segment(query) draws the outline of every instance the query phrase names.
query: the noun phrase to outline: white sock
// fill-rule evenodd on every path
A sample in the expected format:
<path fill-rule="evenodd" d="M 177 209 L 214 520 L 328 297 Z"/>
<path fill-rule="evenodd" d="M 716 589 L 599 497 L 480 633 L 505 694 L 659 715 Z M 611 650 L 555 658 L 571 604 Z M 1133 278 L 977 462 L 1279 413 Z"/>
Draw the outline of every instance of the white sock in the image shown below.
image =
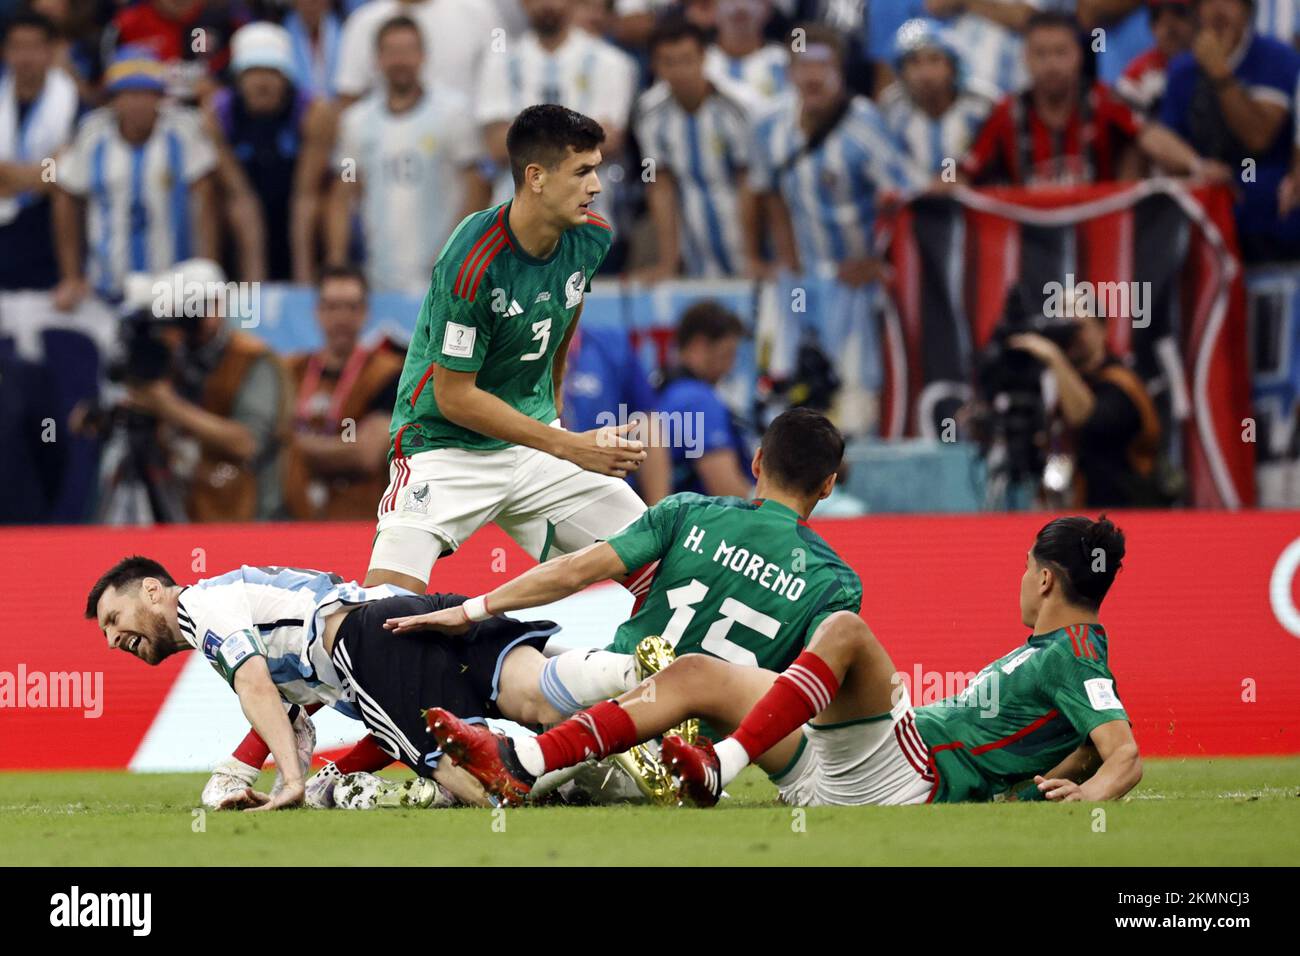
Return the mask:
<path fill-rule="evenodd" d="M 717 744 L 714 749 L 719 761 L 720 786 L 725 787 L 740 774 L 750 762 L 750 757 L 741 744 L 732 737 L 727 737 Z"/>
<path fill-rule="evenodd" d="M 545 770 L 545 761 L 541 750 L 534 737 L 513 737 L 516 756 L 526 771 L 535 777 L 541 777 Z"/>
<path fill-rule="evenodd" d="M 544 697 L 555 709 L 568 716 L 597 703 L 619 696 L 637 686 L 635 661 L 632 656 L 600 650 L 571 650 L 546 660 L 540 679 L 540 689 Z"/>

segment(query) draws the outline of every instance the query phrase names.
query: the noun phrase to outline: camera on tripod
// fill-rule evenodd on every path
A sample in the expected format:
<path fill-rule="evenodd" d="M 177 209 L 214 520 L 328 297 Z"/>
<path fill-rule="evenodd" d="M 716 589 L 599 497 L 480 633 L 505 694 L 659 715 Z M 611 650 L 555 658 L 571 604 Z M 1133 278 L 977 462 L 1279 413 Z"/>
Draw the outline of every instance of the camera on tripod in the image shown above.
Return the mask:
<path fill-rule="evenodd" d="M 1044 365 L 1030 353 L 1009 344 L 1014 335 L 1032 332 L 1050 340 L 1068 354 L 1079 328 L 1073 319 L 1051 319 L 1044 316 L 1041 308 L 1031 308 L 1029 296 L 1021 285 L 1009 290 L 1001 321 L 977 360 L 976 371 L 977 400 L 970 416 L 970 425 L 988 469 L 991 487 L 1004 488 L 1008 485 L 1040 478 L 1046 465 L 1047 410 L 1043 398 L 1041 382 Z"/>

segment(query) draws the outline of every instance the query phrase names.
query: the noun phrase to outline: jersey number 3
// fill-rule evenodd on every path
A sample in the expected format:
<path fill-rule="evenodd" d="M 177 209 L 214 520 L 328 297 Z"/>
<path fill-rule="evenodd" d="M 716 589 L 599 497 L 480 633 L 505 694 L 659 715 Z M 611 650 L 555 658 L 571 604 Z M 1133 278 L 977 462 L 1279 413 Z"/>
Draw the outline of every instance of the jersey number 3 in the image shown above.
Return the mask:
<path fill-rule="evenodd" d="M 738 623 L 770 639 L 775 639 L 780 627 L 780 622 L 728 596 L 724 599 L 719 609 L 720 618 L 710 625 L 700 645 L 701 650 L 724 660 L 740 665 L 757 666 L 757 657 L 752 651 L 728 640 L 727 635 L 733 626 Z M 708 586 L 693 578 L 690 584 L 667 590 L 665 596 L 673 613 L 661 636 L 675 648 L 696 614 L 695 606 L 704 599 L 708 592 Z"/>
<path fill-rule="evenodd" d="M 525 354 L 520 357 L 520 361 L 529 361 L 538 359 L 545 355 L 549 341 L 551 326 L 551 318 L 532 323 L 533 339 L 539 342 L 537 351 Z"/>

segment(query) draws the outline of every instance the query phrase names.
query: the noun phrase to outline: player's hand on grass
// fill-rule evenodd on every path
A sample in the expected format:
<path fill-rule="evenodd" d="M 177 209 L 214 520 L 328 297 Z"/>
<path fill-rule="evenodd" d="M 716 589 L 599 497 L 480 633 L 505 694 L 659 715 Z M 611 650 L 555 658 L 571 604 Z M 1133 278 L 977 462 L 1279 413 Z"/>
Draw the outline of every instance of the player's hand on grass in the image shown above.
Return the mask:
<path fill-rule="evenodd" d="M 1034 781 L 1040 791 L 1047 800 L 1058 802 L 1072 802 L 1084 800 L 1080 786 L 1072 780 L 1058 778 L 1048 779 L 1041 776 L 1035 776 Z"/>
<path fill-rule="evenodd" d="M 389 618 L 383 623 L 385 629 L 401 634 L 424 630 L 433 630 L 455 635 L 464 634 L 469 630 L 470 624 L 464 611 L 461 606 L 457 606 L 423 614 Z"/>
<path fill-rule="evenodd" d="M 646 457 L 643 441 L 627 437 L 628 433 L 639 426 L 639 422 L 632 421 L 618 426 L 608 426 L 579 433 L 570 433 L 571 439 L 560 456 L 591 472 L 622 478 L 638 468 Z"/>
<path fill-rule="evenodd" d="M 253 812 L 294 807 L 301 805 L 305 798 L 305 785 L 302 779 L 285 783 L 278 792 L 268 795 L 249 788 L 246 792 L 246 796 L 253 805 L 246 808 L 244 812 Z"/>

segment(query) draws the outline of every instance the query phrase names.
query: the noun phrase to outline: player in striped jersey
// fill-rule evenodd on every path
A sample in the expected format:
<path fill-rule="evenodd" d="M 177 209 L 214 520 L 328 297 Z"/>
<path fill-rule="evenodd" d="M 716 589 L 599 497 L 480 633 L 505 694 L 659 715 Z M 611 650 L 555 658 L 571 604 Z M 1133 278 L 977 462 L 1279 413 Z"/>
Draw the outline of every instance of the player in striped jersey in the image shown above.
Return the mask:
<path fill-rule="evenodd" d="M 948 173 L 955 182 L 956 164 L 974 139 L 992 106 L 988 99 L 962 85 L 962 65 L 943 28 L 933 21 L 911 20 L 899 28 L 895 49 L 895 67 L 899 80 L 882 94 L 882 111 L 886 123 L 912 159 L 914 177 L 926 179 Z"/>
<path fill-rule="evenodd" d="M 656 230 L 658 261 L 642 278 L 668 278 L 684 271 L 688 276 L 717 278 L 740 275 L 744 264 L 740 212 L 752 132 L 746 107 L 730 82 L 708 78 L 704 66 L 705 35 L 700 28 L 678 16 L 657 23 L 649 42 L 652 66 L 658 82 L 638 99 L 633 128 L 643 157 L 652 161 L 654 174 L 647 185 L 647 201 Z"/>
<path fill-rule="evenodd" d="M 457 223 L 488 200 L 488 186 L 476 167 L 481 153 L 479 132 L 471 117 L 469 101 L 453 89 L 423 86 L 420 69 L 426 54 L 419 29 L 413 20 L 401 16 L 385 23 L 376 34 L 377 60 L 382 79 L 380 87 L 343 111 L 335 154 L 336 177 L 332 189 L 327 247 L 331 261 L 346 262 L 354 205 L 359 205 L 365 234 L 367 278 L 374 291 L 409 291 L 425 288 L 435 259 Z"/>
<path fill-rule="evenodd" d="M 245 566 L 183 587 L 157 561 L 130 556 L 107 570 L 89 591 L 85 615 L 98 623 L 110 646 L 154 665 L 183 650 L 198 650 L 235 691 L 246 717 L 272 750 L 284 783 L 274 795 L 246 794 L 247 799 L 265 809 L 296 805 L 304 798 L 303 764 L 288 710 L 324 705 L 365 723 L 385 751 L 424 778 L 436 780 L 460 799 L 482 803 L 482 793 L 461 773 L 441 762 L 425 731 L 421 708 L 442 703 L 485 718 L 502 717 L 526 724 L 552 723 L 562 718 L 539 693 L 543 644 L 559 628 L 549 620 L 528 622 L 497 618 L 475 628 L 469 640 L 441 641 L 395 634 L 382 626 L 389 617 L 427 612 L 464 602 L 464 596 L 448 594 L 414 595 L 389 585 L 366 587 L 327 572 L 294 568 Z"/>
<path fill-rule="evenodd" d="M 195 257 L 215 258 L 217 214 L 212 192 L 217 156 L 194 111 L 163 104 L 163 67 L 146 51 L 125 47 L 105 75 L 105 91 L 111 102 L 85 117 L 69 150 L 58 159 L 54 212 L 61 280 L 53 295 L 56 307 L 69 310 L 91 289 L 105 300 L 120 302 L 128 272 L 158 274 L 175 263 Z M 88 268 L 83 269 L 83 244 L 88 253 Z"/>
<path fill-rule="evenodd" d="M 982 801 L 1009 792 L 1016 798 L 1063 802 L 1119 799 L 1141 781 L 1141 757 L 1108 664 L 1107 635 L 1097 614 L 1123 560 L 1125 538 L 1110 521 L 1072 517 L 1053 520 L 1039 532 L 1028 554 L 1020 586 L 1021 621 L 1033 632 L 1022 645 L 985 667 L 960 695 L 914 710 L 887 652 L 859 616 L 843 610 L 822 620 L 804 652 L 780 674 L 690 655 L 679 658 L 642 687 L 591 708 L 526 743 L 508 742 L 435 709 L 427 716 L 443 750 L 495 793 L 514 801 L 541 774 L 621 751 L 694 715 L 736 730 L 715 746 L 706 740 L 691 745 L 674 735 L 664 739 L 663 758 L 677 778 L 681 802 L 712 807 L 726 786 L 752 761 L 769 771 L 785 803 L 806 806 Z"/>

